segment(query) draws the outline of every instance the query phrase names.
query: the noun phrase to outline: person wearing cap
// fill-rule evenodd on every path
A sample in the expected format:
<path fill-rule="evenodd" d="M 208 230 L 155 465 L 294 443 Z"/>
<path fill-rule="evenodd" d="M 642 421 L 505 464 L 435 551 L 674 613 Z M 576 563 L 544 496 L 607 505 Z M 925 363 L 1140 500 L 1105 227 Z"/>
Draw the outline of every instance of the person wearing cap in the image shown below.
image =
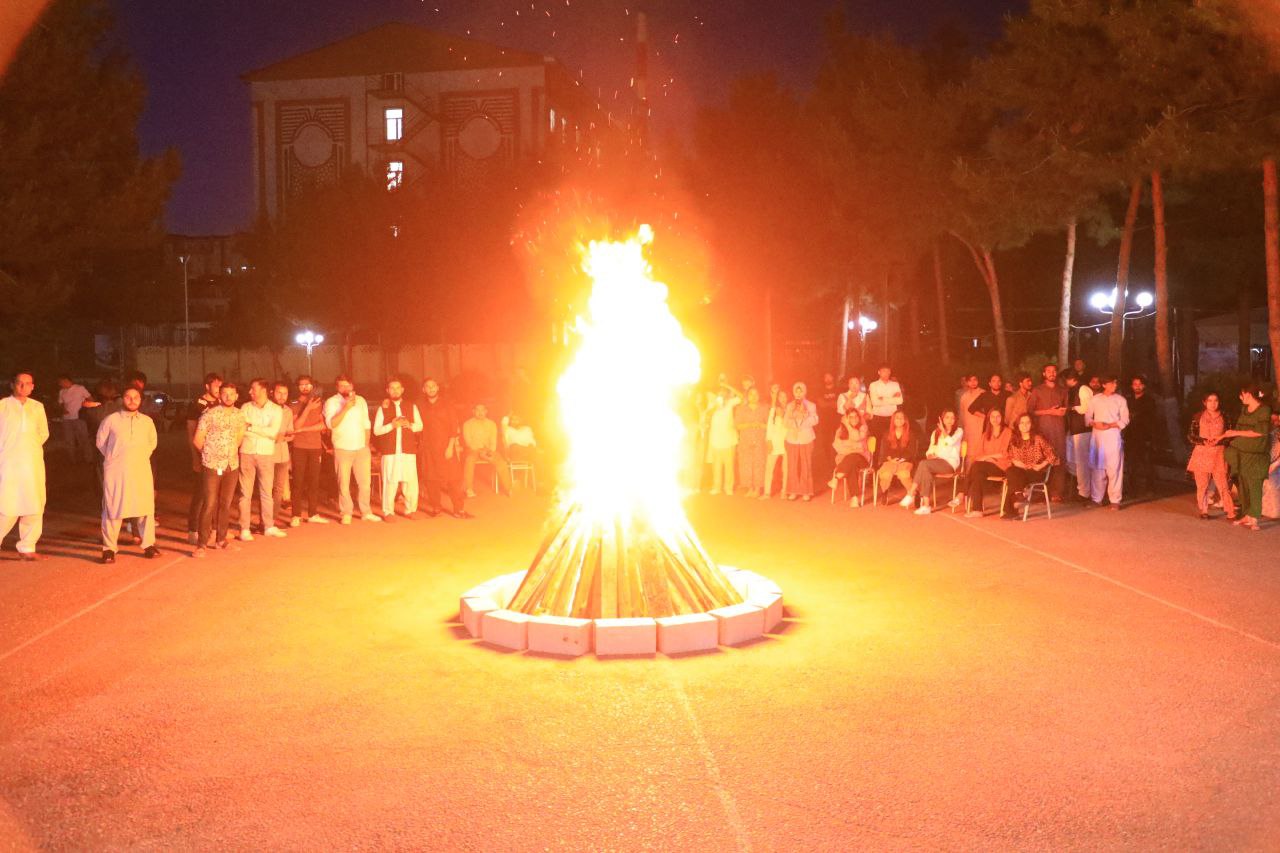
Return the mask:
<path fill-rule="evenodd" d="M 1091 430 L 1089 463 L 1092 475 L 1090 506 L 1101 506 L 1104 494 L 1110 499 L 1110 509 L 1118 510 L 1122 499 L 1124 456 L 1123 430 L 1129 423 L 1128 405 L 1124 397 L 1116 392 L 1118 380 L 1114 374 L 1103 378 L 1103 391 L 1090 399 L 1085 415 L 1085 421 Z"/>
<path fill-rule="evenodd" d="M 786 425 L 787 500 L 799 499 L 810 501 L 814 493 L 813 474 L 813 454 L 816 437 L 815 428 L 819 422 L 819 416 L 815 404 L 807 399 L 807 385 L 797 381 L 793 386 L 793 399 L 787 406 L 784 421 Z"/>

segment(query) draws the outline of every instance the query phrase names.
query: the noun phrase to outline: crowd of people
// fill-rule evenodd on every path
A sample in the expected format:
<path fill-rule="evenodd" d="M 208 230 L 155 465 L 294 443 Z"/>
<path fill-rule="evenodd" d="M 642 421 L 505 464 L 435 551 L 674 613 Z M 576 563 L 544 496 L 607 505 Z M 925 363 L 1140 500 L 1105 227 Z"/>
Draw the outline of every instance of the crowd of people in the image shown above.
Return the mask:
<path fill-rule="evenodd" d="M 491 466 L 496 490 L 511 493 L 511 465 L 532 466 L 538 451 L 532 428 L 513 413 L 494 423 L 484 404 L 476 404 L 469 419 L 461 419 L 435 379 L 424 380 L 420 398 L 408 398 L 404 381 L 396 376 L 386 381 L 384 398 L 371 406 L 346 376 L 338 376 L 329 396 L 322 394 L 310 376 L 300 376 L 294 385 L 257 378 L 242 386 L 213 373 L 205 376 L 202 396 L 192 402 L 184 418 L 192 478 L 186 535 L 196 558 L 262 537 L 283 538 L 303 524 L 331 524 L 321 510 L 321 471 L 330 457 L 337 487 L 338 523 L 383 522 L 444 514 L 470 520 L 465 501 L 473 496 L 477 465 Z M 126 521 L 145 558 L 156 557 L 156 452 L 162 414 L 141 373 L 131 374 L 121 394 L 112 380 L 103 380 L 95 395 L 67 376 L 59 377 L 58 403 L 63 445 L 72 462 L 93 464 L 101 497 L 101 562 L 114 563 Z M 50 436 L 46 407 L 31 397 L 36 385 L 30 372 L 13 376 L 12 395 L 0 401 L 0 540 L 19 525 L 18 558 L 35 561 L 46 507 L 45 445 Z M 371 493 L 376 479 L 380 494 Z"/>
<path fill-rule="evenodd" d="M 1126 494 L 1148 496 L 1155 488 L 1155 447 L 1162 416 L 1143 376 L 1133 377 L 1122 394 L 1118 376 L 1089 372 L 1083 360 L 1060 372 L 1056 364 L 1045 364 L 1038 381 L 1023 373 L 1011 381 L 992 373 L 983 387 L 975 374 L 963 376 L 953 404 L 945 407 L 928 423 L 908 417 L 903 389 L 889 364 L 881 365 L 871 383 L 851 375 L 842 388 L 828 372 L 815 396 L 804 382 L 771 386 L 766 395 L 750 376 L 734 387 L 722 374 L 717 388 L 702 394 L 689 469 L 689 485 L 713 495 L 740 493 L 758 499 L 813 500 L 821 483 L 856 507 L 865 502 L 895 503 L 924 516 L 938 509 L 940 483 L 948 508 L 981 518 L 988 490 L 1000 490 L 999 518 L 1015 519 L 1032 486 L 1041 489 L 1052 504 L 1074 499 L 1089 507 L 1119 509 Z M 1239 391 L 1240 415 L 1229 423 L 1217 393 L 1206 394 L 1190 419 L 1188 471 L 1195 477 L 1199 517 L 1210 518 L 1211 498 L 1235 524 L 1257 531 L 1261 518 L 1280 518 L 1280 414 L 1273 415 L 1262 388 L 1253 383 Z"/>
<path fill-rule="evenodd" d="M 972 517 L 983 517 L 988 493 L 1000 491 L 999 517 L 1011 520 L 1039 488 L 1049 502 L 1077 499 L 1087 507 L 1119 508 L 1126 494 L 1148 494 L 1154 486 L 1154 448 L 1160 415 L 1142 377 L 1134 377 L 1122 395 L 1118 376 L 1090 373 L 1079 360 L 1067 371 L 1045 364 L 1038 382 L 1024 373 L 1011 382 L 994 373 L 982 387 L 976 374 L 963 377 L 954 400 L 926 421 L 908 416 L 904 389 L 887 363 L 868 384 L 852 375 L 841 388 L 829 373 L 813 397 L 804 381 L 763 391 L 749 376 L 736 387 L 725 377 L 697 400 L 687 473 L 690 489 L 762 499 L 812 500 L 822 484 L 853 506 L 879 501 L 928 515 L 943 505 Z M 511 492 L 511 464 L 531 466 L 539 449 L 530 426 L 513 412 L 495 423 L 482 403 L 464 421 L 431 377 L 412 399 L 402 378 L 388 379 L 383 398 L 372 405 L 341 375 L 326 396 L 307 375 L 293 383 L 255 379 L 242 386 L 211 373 L 184 417 L 192 478 L 186 535 L 196 557 L 262 536 L 281 539 L 302 525 L 331 523 L 321 510 L 321 473 L 330 467 L 336 480 L 338 523 L 381 522 L 444 514 L 466 520 L 479 465 L 490 466 L 495 491 Z M 67 376 L 59 377 L 58 407 L 63 446 L 72 461 L 93 465 L 101 498 L 101 561 L 114 563 L 126 523 L 146 558 L 157 556 L 155 499 L 159 409 L 142 373 L 130 375 L 121 394 L 108 379 L 93 394 Z M 1198 517 L 1209 520 L 1216 505 L 1237 525 L 1256 531 L 1262 518 L 1280 518 L 1280 422 L 1261 387 L 1251 383 L 1239 391 L 1240 413 L 1231 419 L 1218 393 L 1205 394 L 1190 419 L 1187 437 Z M 50 430 L 45 406 L 31 397 L 36 384 L 30 372 L 14 375 L 11 396 L 0 400 L 0 540 L 17 524 L 19 558 L 36 560 L 46 501 L 44 454 Z"/>

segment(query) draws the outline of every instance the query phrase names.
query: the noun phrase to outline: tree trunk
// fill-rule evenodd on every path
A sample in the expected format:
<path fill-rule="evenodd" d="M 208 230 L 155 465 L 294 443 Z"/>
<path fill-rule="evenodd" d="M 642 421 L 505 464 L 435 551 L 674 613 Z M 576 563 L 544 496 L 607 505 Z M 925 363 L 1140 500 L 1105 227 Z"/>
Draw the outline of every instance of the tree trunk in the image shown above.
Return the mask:
<path fill-rule="evenodd" d="M 1168 398 L 1176 394 L 1173 370 L 1167 266 L 1167 240 L 1162 179 L 1159 169 L 1151 172 L 1155 254 L 1155 342 L 1157 367 L 1161 395 Z"/>
<path fill-rule="evenodd" d="M 1116 291 L 1116 303 L 1113 309 L 1109 334 L 1108 371 L 1118 375 L 1121 371 L 1124 322 L 1124 310 L 1127 305 L 1128 283 L 1134 233 L 1139 205 L 1141 200 L 1143 180 L 1140 176 L 1132 180 L 1129 202 L 1119 249 Z"/>
<path fill-rule="evenodd" d="M 982 258 L 987 271 L 985 278 L 987 284 L 992 305 L 993 319 L 998 357 L 1002 374 L 1006 376 L 1011 375 L 1011 363 L 1007 340 L 1007 334 L 1003 315 L 998 276 L 990 248 L 982 247 Z"/>
<path fill-rule="evenodd" d="M 840 345 L 839 368 L 839 375 L 842 379 L 848 375 L 848 347 L 851 317 L 851 296 L 846 294 L 843 304 Z"/>
<path fill-rule="evenodd" d="M 1058 348 L 1057 361 L 1064 369 L 1069 362 L 1069 350 L 1071 327 L 1070 320 L 1072 299 L 1073 277 L 1077 238 L 1077 220 L 1073 218 L 1067 225 L 1067 244 L 1062 281 L 1062 288 L 1059 323 Z M 1087 383 L 1089 377 L 1081 377 L 1081 383 Z"/>
<path fill-rule="evenodd" d="M 1268 334 L 1273 364 L 1273 380 L 1280 384 L 1280 205 L 1278 201 L 1277 171 L 1275 158 L 1268 158 L 1263 161 L 1264 183 L 1264 206 L 1268 323 Z"/>
<path fill-rule="evenodd" d="M 765 376 L 769 384 L 777 380 L 774 373 L 773 315 L 772 294 L 773 296 L 772 286 L 767 286 L 765 291 L 764 308 L 765 366 Z"/>
<path fill-rule="evenodd" d="M 1249 278 L 1243 275 L 1238 279 L 1237 290 L 1237 372 L 1243 375 L 1250 375 L 1252 371 L 1251 346 L 1251 302 L 1249 296 Z"/>
<path fill-rule="evenodd" d="M 919 304 L 918 294 L 913 291 L 909 296 L 908 305 L 909 328 L 908 333 L 912 358 L 918 362 L 922 356 L 921 347 Z"/>
<path fill-rule="evenodd" d="M 932 249 L 934 277 L 936 290 L 938 321 L 938 328 L 940 359 L 944 368 L 950 365 L 949 339 L 948 332 L 945 288 L 941 256 L 940 241 L 935 238 Z"/>
<path fill-rule="evenodd" d="M 891 308 L 890 303 L 891 282 L 892 272 L 885 272 L 882 299 L 884 316 L 881 323 L 880 330 L 882 334 L 883 351 L 882 356 L 884 362 L 890 362 L 890 345 L 889 341 Z"/>

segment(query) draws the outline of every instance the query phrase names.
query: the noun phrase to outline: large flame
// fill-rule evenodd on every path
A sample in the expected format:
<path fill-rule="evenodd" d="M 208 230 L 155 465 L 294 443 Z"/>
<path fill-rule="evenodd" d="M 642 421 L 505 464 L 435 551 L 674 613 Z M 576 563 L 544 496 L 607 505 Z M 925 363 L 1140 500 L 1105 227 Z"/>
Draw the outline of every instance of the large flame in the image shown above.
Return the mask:
<path fill-rule="evenodd" d="M 702 548 L 684 513 L 679 478 L 684 427 L 676 408 L 678 394 L 700 377 L 700 354 L 667 306 L 668 287 L 656 280 L 643 252 L 654 236 L 648 226 L 644 226 L 629 240 L 592 242 L 585 251 L 584 268 L 593 282 L 586 313 L 576 320 L 577 351 L 557 386 L 569 447 L 566 481 L 558 517 L 509 608 L 524 612 L 589 618 L 669 615 L 704 611 L 742 600 Z"/>

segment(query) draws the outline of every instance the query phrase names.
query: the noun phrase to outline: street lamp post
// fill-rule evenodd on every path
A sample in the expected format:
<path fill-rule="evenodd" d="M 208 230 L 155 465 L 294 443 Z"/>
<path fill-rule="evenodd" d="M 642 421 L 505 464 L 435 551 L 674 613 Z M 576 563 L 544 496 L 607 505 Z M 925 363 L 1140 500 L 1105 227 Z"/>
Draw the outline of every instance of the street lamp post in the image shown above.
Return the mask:
<path fill-rule="evenodd" d="M 312 363 L 312 355 L 314 347 L 323 343 L 325 337 L 321 334 L 315 333 L 309 330 L 305 330 L 295 335 L 295 342 L 306 348 L 308 366 L 307 370 L 309 375 L 313 372 Z"/>
<path fill-rule="evenodd" d="M 1122 315 L 1120 319 L 1120 350 L 1123 354 L 1123 343 L 1126 326 L 1125 321 L 1140 315 L 1154 303 L 1154 295 L 1147 291 L 1141 291 L 1133 295 L 1133 300 L 1137 308 L 1131 311 L 1121 306 Z M 1118 290 L 1114 287 L 1110 292 L 1104 291 L 1098 291 L 1092 294 L 1088 303 L 1096 310 L 1109 315 L 1114 315 L 1116 310 L 1118 297 Z M 1114 368 L 1119 372 L 1119 364 Z"/>
<path fill-rule="evenodd" d="M 878 328 L 878 323 L 873 319 L 863 314 L 859 314 L 856 321 L 856 326 L 853 320 L 848 320 L 845 327 L 849 330 L 857 329 L 859 338 L 860 351 L 859 355 L 860 363 L 865 371 L 865 340 L 868 333 L 874 331 Z"/>
<path fill-rule="evenodd" d="M 191 256 L 183 253 L 179 258 L 183 271 L 184 305 L 184 385 L 186 399 L 191 400 L 190 365 L 190 331 L 188 262 Z"/>

